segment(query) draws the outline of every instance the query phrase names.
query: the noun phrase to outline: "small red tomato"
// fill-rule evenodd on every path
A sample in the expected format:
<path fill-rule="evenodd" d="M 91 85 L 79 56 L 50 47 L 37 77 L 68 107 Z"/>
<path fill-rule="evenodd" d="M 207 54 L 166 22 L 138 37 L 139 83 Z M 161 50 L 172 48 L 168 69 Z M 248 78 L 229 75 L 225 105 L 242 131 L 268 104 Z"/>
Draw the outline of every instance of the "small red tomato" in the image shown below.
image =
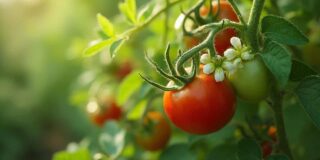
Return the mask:
<path fill-rule="evenodd" d="M 97 125 L 101 127 L 106 121 L 111 120 L 118 120 L 121 118 L 122 114 L 122 109 L 118 106 L 114 100 L 108 100 L 101 106 L 99 106 L 97 102 L 89 102 L 89 104 L 87 106 L 87 110 L 89 114 L 92 121 Z"/>
<path fill-rule="evenodd" d="M 228 19 L 232 21 L 239 22 L 239 20 L 235 12 L 230 4 L 226 1 L 220 1 L 220 5 L 219 6 L 217 1 L 213 1 L 215 2 L 212 2 L 212 7 L 213 15 L 216 15 L 217 13 L 217 20 Z M 237 35 L 236 29 L 228 28 L 218 33 L 215 38 L 215 48 L 219 55 L 223 55 L 224 51 L 229 48 L 231 47 L 230 39 L 235 36 Z M 206 6 L 205 6 L 200 9 L 200 15 L 203 17 L 207 16 L 209 14 L 210 8 Z"/>
<path fill-rule="evenodd" d="M 152 112 L 148 112 L 143 122 L 144 132 L 136 134 L 136 140 L 139 145 L 146 150 L 151 151 L 156 151 L 164 148 L 168 142 L 170 138 L 171 134 L 171 129 L 167 121 L 165 120 L 160 112 L 154 112 L 156 111 Z"/>
<path fill-rule="evenodd" d="M 268 134 L 273 140 L 275 143 L 277 140 L 277 128 L 273 126 L 270 126 L 268 130 Z"/>
<path fill-rule="evenodd" d="M 129 74 L 130 74 L 133 69 L 133 67 L 131 63 L 132 62 L 127 61 L 123 63 L 119 66 L 119 67 L 115 74 L 115 75 L 117 78 L 117 79 L 121 80 L 127 76 Z"/>
<path fill-rule="evenodd" d="M 201 42 L 200 38 L 194 37 L 185 36 L 183 40 L 184 40 L 184 44 L 186 45 L 187 49 L 191 49 L 193 47 L 197 45 Z"/>
<path fill-rule="evenodd" d="M 204 74 L 200 74 L 190 83 L 183 88 L 179 90 L 175 91 L 166 91 L 163 98 L 164 108 L 165 112 L 171 121 L 179 128 L 187 132 L 194 134 L 206 134 L 217 131 L 226 125 L 230 121 L 233 116 L 235 112 L 236 104 L 236 98 L 231 87 L 227 81 L 220 82 L 216 82 L 213 77 Z"/>
<path fill-rule="evenodd" d="M 263 154 L 263 158 L 265 158 L 269 156 L 272 152 L 273 148 L 272 143 L 268 141 L 263 141 L 265 142 L 262 142 L 261 146 Z"/>

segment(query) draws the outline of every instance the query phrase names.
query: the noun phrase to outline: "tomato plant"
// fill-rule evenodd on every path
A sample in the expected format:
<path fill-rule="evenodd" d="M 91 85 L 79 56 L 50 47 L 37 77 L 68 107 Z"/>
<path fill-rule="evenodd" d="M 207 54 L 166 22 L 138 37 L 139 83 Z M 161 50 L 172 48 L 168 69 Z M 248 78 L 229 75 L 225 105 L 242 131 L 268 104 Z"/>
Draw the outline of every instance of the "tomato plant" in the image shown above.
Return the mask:
<path fill-rule="evenodd" d="M 235 111 L 235 105 L 236 99 L 234 94 L 230 86 L 227 81 L 220 83 L 215 82 L 214 78 L 203 74 L 198 76 L 190 83 L 180 90 L 174 91 L 168 91 L 164 93 L 163 101 L 164 105 L 164 109 L 170 120 L 179 128 L 187 132 L 195 134 L 206 134 L 217 131 L 227 124 L 231 119 Z"/>
<path fill-rule="evenodd" d="M 266 98 L 268 95 L 270 91 L 271 85 L 271 79 L 269 71 L 260 57 L 256 57 L 254 60 L 248 61 L 243 63 L 243 67 L 235 71 L 235 73 L 231 73 L 228 77 L 238 96 L 243 99 L 252 102 L 257 102 L 262 100 Z"/>
<path fill-rule="evenodd" d="M 146 150 L 151 151 L 156 151 L 164 148 L 169 141 L 170 139 L 171 134 L 171 130 L 170 126 L 166 120 L 164 118 L 160 112 L 151 111 L 146 114 L 146 116 L 143 121 L 142 130 L 141 132 L 136 133 L 136 140 L 139 145 Z"/>
<path fill-rule="evenodd" d="M 123 17 L 114 16 L 115 21 L 100 14 L 97 15 L 100 37 L 84 50 L 84 56 L 89 57 L 101 52 L 110 54 L 109 58 L 130 59 L 135 65 L 135 69 L 126 64 L 121 65 L 118 73 L 108 73 L 103 76 L 99 67 L 95 68 L 81 77 L 80 82 L 87 80 L 88 97 L 100 96 L 93 91 L 103 88 L 98 84 L 104 81 L 110 82 L 114 81 L 116 90 L 114 106 L 118 103 L 123 107 L 117 113 L 122 117 L 121 121 L 107 121 L 106 115 L 93 119 L 100 125 L 107 123 L 99 130 L 98 141 L 99 145 L 95 148 L 89 150 L 100 159 L 158 159 L 162 160 L 179 159 L 233 159 L 246 160 L 250 157 L 257 159 L 269 158 L 274 159 L 291 159 L 303 157 L 303 153 L 294 153 L 299 149 L 293 148 L 299 143 L 294 141 L 299 133 L 303 133 L 301 127 L 289 137 L 290 132 L 285 131 L 293 125 L 286 126 L 289 121 L 284 116 L 289 112 L 304 113 L 300 111 L 291 111 L 300 104 L 315 124 L 314 128 L 320 126 L 319 111 L 319 102 L 311 97 L 320 97 L 320 81 L 318 73 L 304 63 L 304 56 L 299 53 L 300 45 L 308 44 L 308 38 L 292 23 L 280 16 L 283 12 L 276 1 L 255 0 L 245 3 L 232 0 L 205 0 L 191 1 L 177 0 L 138 2 L 131 0 L 124 0 L 119 3 L 119 10 Z M 177 4 L 181 4 L 181 10 L 173 9 Z M 169 122 L 161 115 L 162 109 L 166 115 Z M 186 48 L 179 48 L 181 43 L 185 43 Z M 176 127 L 171 131 L 170 124 Z M 79 93 L 75 99 L 84 95 Z M 160 151 L 155 153 L 143 151 Z M 304 123 L 296 123 L 303 127 Z M 134 146 L 140 145 L 142 150 Z M 257 119 L 250 119 L 251 115 Z M 210 136 L 197 136 L 211 134 Z M 88 75 L 93 75 L 90 80 Z"/>

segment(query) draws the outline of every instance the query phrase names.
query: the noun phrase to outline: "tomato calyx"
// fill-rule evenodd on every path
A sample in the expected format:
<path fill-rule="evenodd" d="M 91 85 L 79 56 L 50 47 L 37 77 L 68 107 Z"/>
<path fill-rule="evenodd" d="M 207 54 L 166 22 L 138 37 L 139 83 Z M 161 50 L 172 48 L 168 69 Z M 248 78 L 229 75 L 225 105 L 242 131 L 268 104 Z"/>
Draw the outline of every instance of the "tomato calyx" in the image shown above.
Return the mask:
<path fill-rule="evenodd" d="M 192 59 L 192 64 L 191 68 L 192 68 L 190 72 L 187 72 L 184 68 L 182 71 L 180 70 L 175 69 L 174 66 L 171 61 L 169 53 L 170 51 L 170 45 L 168 45 L 166 49 L 164 58 L 166 63 L 166 67 L 167 67 L 169 71 L 168 73 L 163 69 L 154 61 L 149 57 L 147 53 L 146 52 L 145 57 L 149 64 L 156 69 L 156 70 L 160 75 L 169 80 L 170 84 L 170 85 L 165 86 L 158 83 L 140 74 L 140 75 L 145 81 L 159 89 L 166 91 L 177 90 L 181 89 L 187 84 L 193 80 L 197 73 L 197 70 L 199 66 L 199 56 L 194 56 Z M 179 54 L 181 54 L 181 51 L 179 51 Z"/>

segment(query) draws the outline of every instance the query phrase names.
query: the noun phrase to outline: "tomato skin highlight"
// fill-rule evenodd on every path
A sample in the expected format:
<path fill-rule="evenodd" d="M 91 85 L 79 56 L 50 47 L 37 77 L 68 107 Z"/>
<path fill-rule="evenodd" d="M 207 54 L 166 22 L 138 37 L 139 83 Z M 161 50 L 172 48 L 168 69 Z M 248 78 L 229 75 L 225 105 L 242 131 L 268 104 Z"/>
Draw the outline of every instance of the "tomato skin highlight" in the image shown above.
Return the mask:
<path fill-rule="evenodd" d="M 120 107 L 116 104 L 114 100 L 106 102 L 107 104 L 104 105 L 108 106 L 104 108 L 99 110 L 98 112 L 93 113 L 89 113 L 90 115 L 91 120 L 97 125 L 100 127 L 102 127 L 105 122 L 111 120 L 120 120 L 122 115 L 122 111 L 121 107 Z"/>
<path fill-rule="evenodd" d="M 227 81 L 220 82 L 216 82 L 213 77 L 204 74 L 200 74 L 190 83 L 186 85 L 183 89 L 176 91 L 166 91 L 163 98 L 164 108 L 165 112 L 171 121 L 179 128 L 189 133 L 196 134 L 206 134 L 214 132 L 220 129 L 226 125 L 231 119 L 235 113 L 236 105 L 236 98 L 231 87 Z"/>
<path fill-rule="evenodd" d="M 225 1 L 220 1 L 220 5 L 219 6 L 217 1 L 213 1 L 215 2 L 212 2 L 212 7 L 213 15 L 216 15 L 218 11 L 217 20 L 218 21 L 219 21 L 223 19 L 227 19 L 235 22 L 239 22 L 239 20 L 235 12 L 229 2 Z M 222 31 L 218 33 L 215 37 L 215 45 L 214 43 L 215 48 L 219 55 L 223 55 L 224 51 L 231 47 L 230 39 L 233 37 L 237 36 L 237 33 L 235 29 L 231 28 L 227 28 Z M 210 8 L 205 6 L 200 9 L 200 15 L 203 17 L 207 16 L 209 14 Z"/>
<path fill-rule="evenodd" d="M 148 112 L 145 118 L 144 119 L 144 125 L 150 125 L 151 121 L 155 123 L 152 129 L 151 133 L 145 134 L 137 133 L 136 136 L 136 140 L 139 145 L 146 150 L 151 151 L 156 151 L 164 148 L 168 142 L 171 136 L 171 130 L 170 126 L 166 120 L 164 118 L 160 112 Z"/>
<path fill-rule="evenodd" d="M 255 59 L 248 61 L 243 63 L 243 67 L 236 70 L 235 73 L 231 74 L 228 75 L 228 79 L 229 79 L 238 96 L 244 100 L 251 102 L 258 102 L 262 100 L 268 96 L 269 94 L 271 83 L 270 75 L 269 71 L 260 57 L 255 57 Z"/>

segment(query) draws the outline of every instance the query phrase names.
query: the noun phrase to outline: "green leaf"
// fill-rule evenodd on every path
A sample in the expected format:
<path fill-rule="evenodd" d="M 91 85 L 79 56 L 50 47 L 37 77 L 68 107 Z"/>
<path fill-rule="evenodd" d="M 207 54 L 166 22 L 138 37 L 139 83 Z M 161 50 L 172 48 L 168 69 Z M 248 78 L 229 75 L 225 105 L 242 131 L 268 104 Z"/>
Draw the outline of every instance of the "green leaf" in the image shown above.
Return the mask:
<path fill-rule="evenodd" d="M 99 14 L 101 13 L 97 14 L 97 19 L 100 27 L 107 36 L 112 37 L 115 35 L 114 28 L 111 22 L 105 17 L 101 14 Z"/>
<path fill-rule="evenodd" d="M 83 55 L 87 57 L 92 56 L 103 50 L 103 49 L 107 47 L 114 42 L 114 39 L 107 39 L 109 40 L 100 41 L 85 49 Z"/>
<path fill-rule="evenodd" d="M 125 0 L 125 2 L 119 4 L 119 8 L 120 10 L 126 17 L 129 21 L 130 22 L 134 24 L 138 23 L 137 22 L 137 18 L 136 14 L 137 16 L 136 9 L 136 1 L 134 0 Z"/>
<path fill-rule="evenodd" d="M 296 45 L 302 45 L 308 43 L 308 38 L 295 26 L 290 22 L 281 17 L 273 16 L 267 16 L 263 18 L 262 23 L 262 32 L 266 37 L 283 44 Z"/>
<path fill-rule="evenodd" d="M 163 151 L 160 156 L 160 160 L 196 160 L 196 158 L 195 154 L 192 153 L 187 144 L 175 144 L 170 146 Z"/>
<path fill-rule="evenodd" d="M 261 160 L 262 158 L 262 153 L 260 147 L 256 141 L 251 139 L 242 139 L 238 144 L 238 150 L 237 155 L 239 159 L 240 160 Z"/>
<path fill-rule="evenodd" d="M 121 83 L 118 90 L 117 97 L 117 103 L 120 105 L 124 105 L 133 94 L 139 89 L 143 82 L 139 75 L 140 71 L 135 71 L 131 73 L 121 82 Z"/>
<path fill-rule="evenodd" d="M 122 151 L 124 147 L 125 143 L 125 130 L 121 128 L 120 127 L 115 121 L 108 121 L 103 128 L 103 131 L 99 137 L 99 142 L 101 147 L 103 151 L 109 155 L 114 158 L 115 157 L 119 155 Z"/>
<path fill-rule="evenodd" d="M 91 160 L 90 154 L 88 150 L 84 148 L 81 148 L 74 152 L 61 151 L 54 154 L 53 159 L 54 160 Z"/>
<path fill-rule="evenodd" d="M 266 41 L 265 47 L 261 56 L 266 65 L 275 77 L 279 83 L 281 87 L 284 87 L 287 83 L 288 82 L 291 70 L 291 56 L 288 50 L 279 44 L 275 42 L 270 41 Z"/>
<path fill-rule="evenodd" d="M 142 8 L 140 12 L 138 14 L 138 20 L 140 23 L 143 22 L 150 17 L 152 13 L 155 6 L 155 4 L 153 3 L 149 3 L 149 4 Z"/>
<path fill-rule="evenodd" d="M 320 82 L 320 76 L 318 75 L 316 76 L 312 76 L 308 77 L 301 82 L 295 90 L 295 92 L 299 99 L 303 107 L 306 112 L 310 117 L 313 121 L 316 126 L 320 129 Z"/>
<path fill-rule="evenodd" d="M 267 160 L 289 160 L 289 159 L 286 155 L 282 155 L 278 154 L 279 155 L 272 155 L 267 158 Z"/>
<path fill-rule="evenodd" d="M 110 47 L 110 54 L 112 58 L 115 56 L 115 55 L 119 50 L 126 40 L 127 42 L 127 39 L 123 38 L 121 39 L 120 39 L 112 43 Z"/>
<path fill-rule="evenodd" d="M 141 118 L 146 107 L 147 102 L 148 101 L 144 100 L 140 102 L 131 109 L 127 115 L 127 119 L 130 120 L 137 120 Z"/>
<path fill-rule="evenodd" d="M 212 149 L 209 153 L 207 157 L 207 160 L 213 160 L 211 159 L 218 160 L 237 160 L 236 153 L 237 148 L 236 145 L 224 144 L 217 146 Z"/>
<path fill-rule="evenodd" d="M 300 81 L 307 77 L 312 75 L 316 75 L 317 73 L 312 69 L 308 66 L 302 62 L 297 60 L 293 60 L 292 63 L 292 67 L 290 76 L 290 80 L 295 82 Z"/>

